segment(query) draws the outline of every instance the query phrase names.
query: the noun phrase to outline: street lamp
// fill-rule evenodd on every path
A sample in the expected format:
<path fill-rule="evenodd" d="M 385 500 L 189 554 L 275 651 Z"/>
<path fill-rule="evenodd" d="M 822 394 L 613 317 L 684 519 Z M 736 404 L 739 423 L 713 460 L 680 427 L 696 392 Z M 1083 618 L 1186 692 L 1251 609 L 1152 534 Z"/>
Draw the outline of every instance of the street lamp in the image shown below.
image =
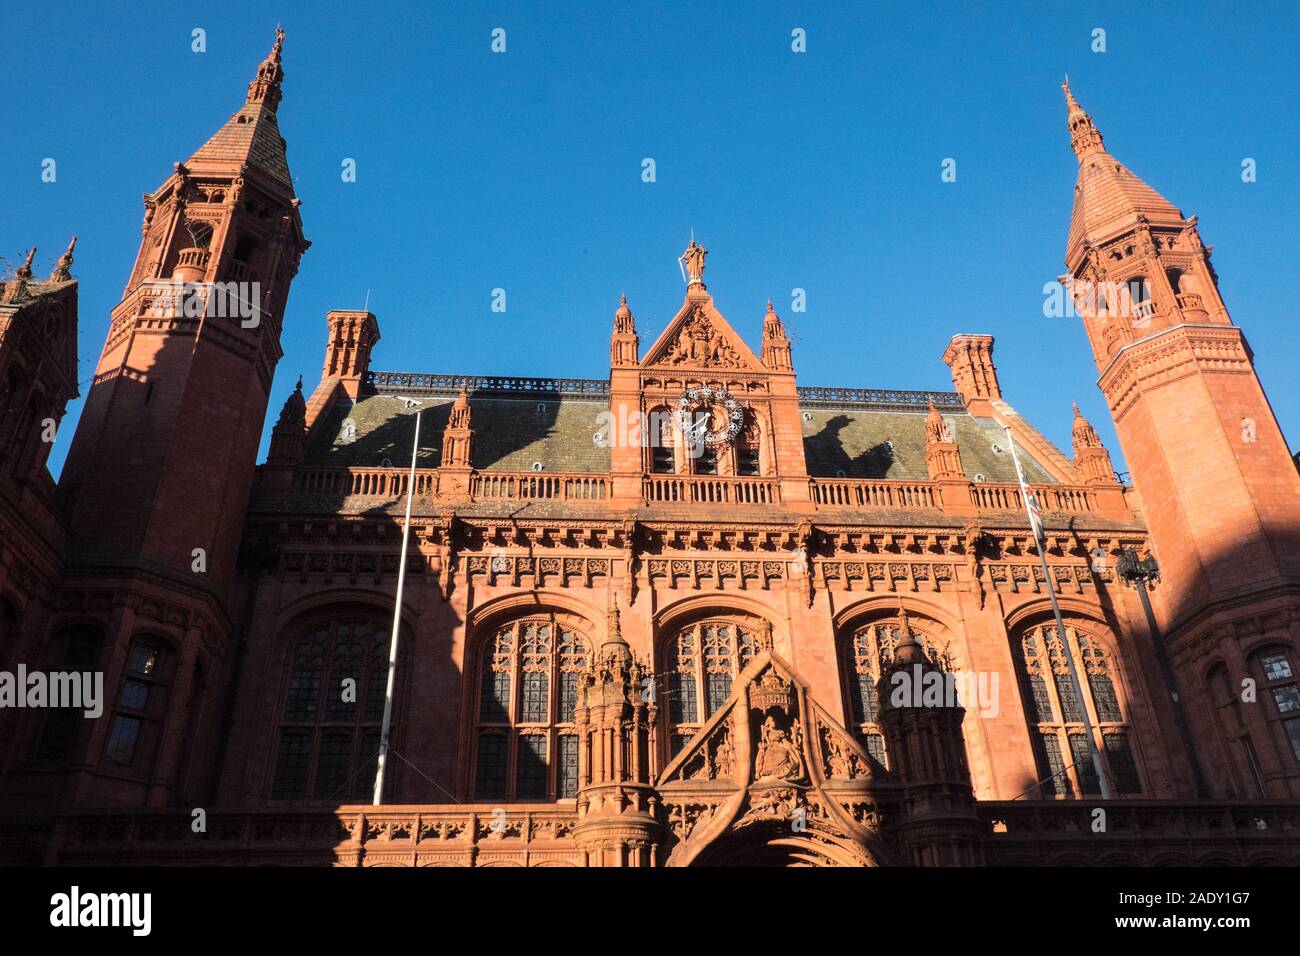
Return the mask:
<path fill-rule="evenodd" d="M 1175 722 L 1180 734 L 1188 759 L 1198 797 L 1208 797 L 1208 791 L 1203 773 L 1195 750 L 1175 676 L 1162 635 L 1157 625 L 1148 596 L 1148 584 L 1159 579 L 1160 571 L 1157 560 L 1151 555 L 1140 559 L 1134 549 L 1127 548 L 1122 550 L 1116 565 L 1117 576 L 1123 581 L 1135 587 L 1139 594 L 1146 618 L 1156 657 L 1160 667 L 1165 686 L 1173 705 Z"/>

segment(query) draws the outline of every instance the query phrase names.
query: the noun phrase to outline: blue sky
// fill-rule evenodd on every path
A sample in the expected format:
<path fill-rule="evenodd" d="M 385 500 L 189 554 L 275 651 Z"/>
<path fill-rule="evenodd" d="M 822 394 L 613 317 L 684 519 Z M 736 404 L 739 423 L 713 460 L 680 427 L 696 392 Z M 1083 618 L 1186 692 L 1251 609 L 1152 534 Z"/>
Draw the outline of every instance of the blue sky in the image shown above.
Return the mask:
<path fill-rule="evenodd" d="M 313 385 L 322 364 L 326 310 L 370 305 L 382 324 L 375 369 L 605 377 L 609 332 L 619 294 L 626 291 L 646 347 L 680 306 L 684 290 L 675 260 L 692 229 L 710 252 L 706 280 L 720 310 L 755 347 L 769 295 L 795 338 L 795 363 L 801 384 L 946 389 L 952 384 L 939 356 L 954 332 L 992 332 L 1005 397 L 1060 447 L 1069 449 L 1070 401 L 1076 398 L 1121 461 L 1079 320 L 1042 316 L 1043 284 L 1060 275 L 1075 172 L 1059 84 L 1064 72 L 1114 154 L 1186 213 L 1198 215 L 1231 313 L 1254 348 L 1259 372 L 1293 450 L 1300 441 L 1300 376 L 1295 375 L 1300 194 L 1296 5 L 1016 3 L 1000 4 L 644 3 L 233 3 L 18 6 L 6 13 L 6 62 L 7 144 L 0 152 L 0 255 L 15 263 L 32 243 L 45 271 L 76 232 L 82 378 L 90 376 L 138 245 L 142 191 L 153 189 L 236 110 L 279 22 L 287 29 L 282 125 L 311 248 L 294 283 L 266 431 L 300 372 Z M 68 416 L 50 462 L 60 468 L 81 403 Z M 57 158 L 58 182 L 41 182 L 42 158 Z M 807 312 L 791 313 L 791 289 L 806 289 Z M 506 29 L 507 53 L 490 52 L 494 27 Z M 508 312 L 491 312 L 492 289 L 506 289 Z M 193 28 L 207 30 L 207 53 L 191 52 Z M 1241 182 L 1244 157 L 1257 160 L 1258 182 Z M 792 29 L 806 30 L 807 53 L 791 52 Z M 356 159 L 357 182 L 341 181 L 342 159 Z M 941 162 L 957 160 L 957 182 L 941 182 Z M 643 158 L 656 160 L 656 183 L 641 181 Z M 1106 30 L 1106 53 L 1092 53 L 1092 30 Z"/>

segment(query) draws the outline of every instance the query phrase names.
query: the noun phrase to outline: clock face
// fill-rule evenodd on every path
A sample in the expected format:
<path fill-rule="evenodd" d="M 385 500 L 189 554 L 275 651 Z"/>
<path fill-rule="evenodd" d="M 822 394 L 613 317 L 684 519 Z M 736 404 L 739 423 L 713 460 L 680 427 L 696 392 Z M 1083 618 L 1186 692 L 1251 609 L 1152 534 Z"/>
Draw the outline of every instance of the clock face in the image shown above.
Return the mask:
<path fill-rule="evenodd" d="M 743 429 L 745 417 L 743 408 L 728 390 L 706 387 L 688 390 L 677 400 L 674 418 L 676 425 L 690 444 L 723 445 L 732 443 Z"/>

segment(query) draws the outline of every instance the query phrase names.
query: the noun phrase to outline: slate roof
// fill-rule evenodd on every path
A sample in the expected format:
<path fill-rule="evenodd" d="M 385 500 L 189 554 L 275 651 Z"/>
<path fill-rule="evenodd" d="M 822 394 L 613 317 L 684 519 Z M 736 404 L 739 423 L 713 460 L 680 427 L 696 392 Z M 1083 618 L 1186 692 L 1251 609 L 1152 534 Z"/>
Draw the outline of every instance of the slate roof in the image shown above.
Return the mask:
<path fill-rule="evenodd" d="M 186 162 L 189 167 L 206 162 L 245 162 L 292 188 L 292 182 L 286 158 L 286 144 L 280 132 L 275 112 L 263 103 L 246 103 Z"/>
<path fill-rule="evenodd" d="M 478 471 L 530 472 L 536 460 L 549 472 L 608 473 L 610 465 L 609 449 L 594 442 L 600 413 L 608 409 L 607 400 L 546 395 L 511 397 L 470 393 L 474 437 L 472 463 Z M 416 408 L 408 408 L 403 399 L 392 395 L 376 394 L 363 397 L 352 407 L 335 407 L 319 425 L 305 455 L 305 465 L 371 467 L 409 462 Z M 421 397 L 423 413 L 418 467 L 436 467 L 440 462 L 442 440 L 454 395 Z M 355 424 L 355 441 L 347 442 L 344 428 L 349 419 Z"/>
<path fill-rule="evenodd" d="M 956 393 L 852 390 L 801 388 L 804 444 L 809 472 L 813 477 L 875 478 L 928 480 L 924 451 L 924 423 L 932 399 L 955 431 L 966 476 L 993 482 L 1015 482 L 1015 470 L 1005 434 L 993 420 L 970 417 Z M 551 379 L 495 379 L 468 377 L 474 434 L 473 467 L 481 471 L 525 472 L 541 461 L 544 472 L 606 474 L 610 466 L 609 448 L 594 441 L 608 404 L 607 384 L 597 380 Z M 372 373 L 369 388 L 353 406 L 336 406 L 315 426 L 303 463 L 310 467 L 378 467 L 409 462 L 415 408 L 407 406 L 406 397 L 422 401 L 419 467 L 437 467 L 443 434 L 461 377 Z M 1016 444 L 1028 479 L 1039 484 L 1055 481 L 1028 450 Z M 355 433 L 344 427 L 351 420 Z"/>
<path fill-rule="evenodd" d="M 804 447 L 809 472 L 813 477 L 903 479 L 928 480 L 924 434 L 926 410 L 908 412 L 871 408 L 854 409 L 847 406 L 833 409 L 803 408 Z M 988 482 L 1015 482 L 1017 477 L 1006 433 L 991 419 L 974 418 L 963 410 L 943 412 L 944 420 L 953 427 L 966 477 L 973 479 L 980 474 Z M 1051 483 L 1055 481 L 1022 445 L 1015 446 L 1028 480 L 1035 483 Z"/>

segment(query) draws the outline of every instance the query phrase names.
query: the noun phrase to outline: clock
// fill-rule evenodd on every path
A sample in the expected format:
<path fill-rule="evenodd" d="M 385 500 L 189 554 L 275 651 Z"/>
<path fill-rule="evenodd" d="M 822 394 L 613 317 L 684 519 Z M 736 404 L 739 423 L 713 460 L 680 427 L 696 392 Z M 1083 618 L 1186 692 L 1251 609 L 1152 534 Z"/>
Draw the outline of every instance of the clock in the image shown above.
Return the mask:
<path fill-rule="evenodd" d="M 677 400 L 674 415 L 674 421 L 689 443 L 716 446 L 733 443 L 745 425 L 745 412 L 739 401 L 726 389 L 703 387 L 688 390 Z"/>

